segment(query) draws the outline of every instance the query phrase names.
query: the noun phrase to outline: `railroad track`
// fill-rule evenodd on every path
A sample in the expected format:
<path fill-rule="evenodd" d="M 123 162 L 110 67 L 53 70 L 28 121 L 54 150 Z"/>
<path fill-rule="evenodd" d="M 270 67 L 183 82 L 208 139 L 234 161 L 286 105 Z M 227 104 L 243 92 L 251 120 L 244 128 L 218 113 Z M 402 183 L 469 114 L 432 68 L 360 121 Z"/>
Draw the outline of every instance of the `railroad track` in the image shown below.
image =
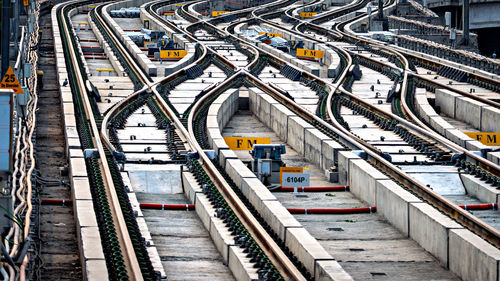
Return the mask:
<path fill-rule="evenodd" d="M 251 235 L 256 238 L 255 243 L 260 246 L 279 271 L 278 272 L 287 279 L 300 280 L 304 278 L 301 275 L 266 232 L 244 206 L 232 190 L 228 189 L 227 185 L 216 169 L 208 164 L 207 159 L 202 158 L 206 156 L 200 153 L 201 158 L 205 161 L 204 167 L 215 183 L 221 195 L 224 194 L 222 198 L 227 197 L 227 205 L 233 207 L 234 212 L 240 221 L 242 226 L 246 227 Z M 124 212 L 120 203 L 113 200 L 113 188 L 108 188 L 117 182 L 111 177 L 112 169 L 109 169 L 109 161 L 113 161 L 106 152 L 109 142 L 105 141 L 104 144 L 100 138 L 93 138 L 92 142 L 96 147 L 102 162 L 99 166 L 104 180 L 103 182 L 111 196 L 108 196 L 113 217 L 118 217 L 114 221 L 117 226 L 117 233 L 120 237 L 120 242 L 126 270 L 125 272 L 132 278 L 140 278 L 140 272 L 139 267 L 134 258 L 135 251 L 125 235 L 127 234 L 127 230 L 120 222 L 120 211 Z M 118 49 L 120 56 L 131 71 L 131 74 L 136 78 L 139 85 L 146 85 L 151 89 L 152 84 L 148 77 L 144 75 L 128 56 L 126 51 L 121 47 L 111 31 L 107 29 L 99 14 L 102 6 L 98 6 L 94 14 L 92 15 L 98 25 L 110 42 Z M 158 105 L 168 118 L 174 122 L 176 127 L 186 139 L 197 151 L 201 151 L 197 144 L 192 142 L 193 136 L 185 133 L 186 129 L 174 112 L 162 98 L 158 92 L 153 87 L 152 91 L 158 101 Z M 86 97 L 82 95 L 85 105 L 85 111 L 91 125 L 89 129 L 94 132 L 93 136 L 98 136 L 97 129 L 97 122 L 93 119 L 90 103 Z M 132 94 L 129 98 L 122 100 L 116 108 L 129 105 L 128 103 L 141 93 L 148 90 L 144 89 L 136 93 Z M 70 56 L 74 66 L 78 65 L 77 57 L 74 54 Z M 107 127 L 108 114 L 103 120 L 102 129 Z M 64 17 L 64 11 L 70 7 L 66 6 L 61 11 L 60 16 Z M 85 89 L 79 81 L 79 88 L 83 94 Z M 69 32 L 65 28 L 67 38 L 71 38 Z M 78 77 L 79 72 L 78 66 L 74 70 Z M 76 80 L 82 81 L 82 77 Z M 124 271 L 115 272 L 119 274 Z M 272 266 L 269 270 L 273 271 Z M 118 269 L 123 270 L 123 267 Z M 65 26 L 63 21 L 62 25 Z"/>
<path fill-rule="evenodd" d="M 382 157 L 379 149 L 368 149 L 369 146 L 362 140 L 353 136 L 345 130 L 342 134 L 338 134 L 343 139 L 350 139 L 353 137 L 363 145 L 353 145 L 352 148 L 369 151 L 367 160 L 375 166 L 382 167 L 383 172 L 388 174 L 400 183 L 409 188 L 419 196 L 431 202 L 439 209 L 460 222 L 475 233 L 495 245 L 499 247 L 499 232 L 495 229 L 430 189 L 426 186 L 421 184 L 401 171 L 388 161 Z M 477 167 L 498 177 L 498 167 L 489 161 L 470 152 L 454 144 L 433 132 L 424 124 L 416 118 L 411 120 L 416 122 L 421 127 L 418 127 L 390 113 L 378 110 L 372 106 L 354 96 L 340 87 L 342 94 L 349 96 L 351 100 L 354 100 L 361 105 L 379 113 L 383 116 L 393 116 L 389 119 L 394 119 L 407 126 L 409 130 L 416 131 L 431 139 L 435 140 L 442 143 L 452 151 L 458 153 L 463 153 L 469 161 L 465 160 L 465 165 Z M 336 33 L 323 30 L 323 32 L 331 36 L 335 36 L 338 40 L 344 38 L 348 42 L 359 41 L 387 51 L 393 54 L 404 64 L 406 72 L 409 68 L 408 60 L 400 53 L 378 43 L 362 38 L 358 38 L 353 35 L 344 33 L 340 29 L 352 21 L 360 19 L 364 16 L 362 15 L 336 26 Z M 291 102 L 281 98 L 278 100 L 293 109 L 294 112 L 300 112 L 303 110 L 292 108 L 297 106 Z M 406 92 L 407 78 L 407 71 L 403 76 L 402 93 Z M 331 104 L 326 107 L 329 112 L 330 119 L 335 125 Z M 404 110 L 405 106 L 404 95 L 402 101 L 404 112 L 409 113 L 409 109 Z M 320 124 L 335 132 L 336 130 L 332 126 Z M 331 91 L 328 101 L 332 100 L 335 91 Z M 310 116 L 306 120 L 312 122 L 316 120 Z M 341 125 L 337 124 L 337 127 L 343 130 Z M 378 61 L 373 63 L 381 64 Z M 388 119 L 386 122 L 392 123 Z M 309 113 L 302 115 L 311 115 Z M 351 143 L 357 143 L 352 140 Z M 389 6 L 394 4 L 388 3 Z M 355 5 L 362 5 L 358 3 Z M 307 76 L 308 74 L 301 74 Z"/>
<path fill-rule="evenodd" d="M 323 95 L 323 119 L 304 109 L 278 88 L 270 86 L 254 75 L 262 70 L 263 60 L 274 68 L 284 67 L 286 62 L 233 36 L 192 14 L 188 3 L 177 10 L 185 19 L 194 22 L 186 28 L 188 40 L 200 43 L 195 62 L 188 67 L 154 82 L 137 63 L 102 17 L 102 5 L 91 11 L 91 15 L 107 40 L 113 47 L 135 83 L 137 91 L 122 100 L 104 115 L 98 116 L 88 96 L 80 59 L 71 43 L 74 38 L 68 27 L 68 11 L 81 3 L 72 2 L 60 8 L 58 14 L 65 44 L 73 88 L 78 101 L 78 107 L 83 118 L 78 120 L 82 141 L 87 149 L 94 150 L 99 157 L 88 159 L 89 173 L 93 175 L 94 195 L 99 198 L 96 204 L 105 208 L 103 218 L 106 226 L 102 226 L 101 233 L 113 244 L 107 252 L 108 268 L 115 268 L 115 277 L 139 280 L 152 278 L 153 273 L 132 216 L 130 204 L 123 195 L 123 187 L 112 152 L 120 145 L 107 129 L 112 128 L 127 118 L 127 113 L 147 103 L 154 108 L 165 124 L 176 128 L 169 150 L 176 156 L 183 147 L 176 144 L 181 140 L 184 147 L 199 154 L 200 160 L 187 160 L 188 165 L 202 183 L 209 187 L 204 191 L 218 202 L 214 206 L 228 211 L 220 215 L 233 218 L 228 224 L 238 225 L 237 237 L 247 237 L 258 250 L 258 255 L 265 261 L 261 267 L 270 276 L 287 280 L 307 280 L 303 268 L 293 263 L 269 230 L 249 207 L 203 151 L 203 134 L 197 124 L 203 123 L 203 117 L 207 110 L 207 105 L 226 90 L 246 84 L 259 87 L 319 129 L 350 148 L 364 150 L 370 163 L 379 167 L 393 178 L 491 243 L 498 247 L 500 243 L 498 231 L 397 169 L 391 162 L 386 160 L 381 150 L 354 136 L 336 121 L 340 116 L 334 113 L 332 104 L 340 92 L 345 99 L 341 103 L 354 107 L 358 111 L 366 110 L 374 113 L 378 122 L 390 127 L 395 121 L 403 132 L 416 131 L 419 138 L 438 143 L 440 151 L 432 151 L 436 159 L 450 161 L 452 153 L 463 153 L 469 161 L 475 161 L 479 167 L 495 176 L 500 176 L 498 168 L 482 158 L 455 145 L 431 132 L 425 125 L 418 122 L 404 105 L 406 97 L 402 95 L 402 116 L 413 121 L 423 129 L 389 112 L 384 111 L 356 97 L 341 86 L 353 61 L 354 52 L 334 48 L 343 59 L 343 72 L 333 84 L 302 71 L 301 76 L 315 86 Z M 195 97 L 192 104 L 182 113 L 176 107 L 169 94 L 165 94 L 165 88 L 172 84 L 181 85 L 201 65 L 202 71 L 213 65 L 223 71 L 227 76 Z M 378 52 L 381 57 L 393 60 L 400 68 L 391 74 L 400 79 L 403 94 L 407 92 L 410 67 L 406 54 L 367 40 L 339 31 L 331 31 L 306 23 L 302 23 L 307 29 L 312 25 L 314 30 L 333 38 L 351 43 L 355 40 L 383 51 Z M 364 62 L 376 68 L 386 68 L 393 62 L 381 62 L 373 58 L 357 55 L 355 60 Z M 160 17 L 154 10 L 163 4 L 158 1 L 147 8 L 151 16 L 174 30 L 180 30 Z M 326 13 L 327 17 L 346 14 L 360 7 L 357 2 L 344 9 Z M 224 58 L 221 54 L 227 54 L 228 49 L 241 58 L 240 53 L 246 56 L 245 60 Z M 231 47 L 217 49 L 213 47 L 223 37 Z M 473 79 L 493 85 L 492 79 L 476 74 Z M 287 5 L 290 0 L 271 5 L 266 9 L 278 9 Z M 240 16 L 250 12 L 256 16 L 259 9 L 237 12 L 230 16 Z M 258 20 L 271 24 L 263 18 L 269 14 L 259 16 Z"/>
<path fill-rule="evenodd" d="M 40 239 L 39 243 L 40 259 L 36 272 L 37 280 L 57 279 L 62 275 L 68 273 L 76 279 L 82 279 L 82 269 L 79 265 L 78 246 L 76 234 L 76 224 L 72 210 L 68 211 L 68 206 L 43 205 L 49 199 L 71 198 L 71 190 L 67 173 L 66 146 L 63 121 L 64 117 L 60 110 L 53 110 L 62 107 L 57 86 L 55 55 L 53 46 L 54 42 L 50 24 L 51 20 L 50 9 L 44 9 L 40 15 L 40 25 L 42 32 L 40 38 L 40 55 L 38 69 L 44 72 L 43 82 L 44 86 L 39 89 L 39 106 L 36 137 L 37 155 L 38 182 L 41 186 L 39 198 L 42 205 L 38 207 L 40 212 L 36 231 Z"/>

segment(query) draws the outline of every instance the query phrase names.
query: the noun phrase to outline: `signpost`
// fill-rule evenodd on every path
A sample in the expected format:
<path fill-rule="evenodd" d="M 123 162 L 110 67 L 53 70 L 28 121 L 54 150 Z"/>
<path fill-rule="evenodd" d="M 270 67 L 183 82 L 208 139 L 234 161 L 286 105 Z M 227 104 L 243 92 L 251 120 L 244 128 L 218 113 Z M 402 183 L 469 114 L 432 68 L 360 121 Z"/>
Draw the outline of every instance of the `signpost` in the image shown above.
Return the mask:
<path fill-rule="evenodd" d="M 224 140 L 231 150 L 252 150 L 254 144 L 270 144 L 271 142 L 271 138 L 269 137 L 224 137 Z"/>
<path fill-rule="evenodd" d="M 11 66 L 10 65 L 7 71 L 0 84 L 0 89 L 13 89 L 15 94 L 24 94 L 18 79 L 17 78 Z"/>
<path fill-rule="evenodd" d="M 279 184 L 283 186 L 283 180 L 282 182 L 283 177 L 283 173 L 303 173 L 304 168 L 302 167 L 280 167 L 280 179 Z"/>
<path fill-rule="evenodd" d="M 282 179 L 283 185 L 288 186 L 294 187 L 294 194 L 298 194 L 298 187 L 306 187 L 310 186 L 310 174 L 306 173 L 283 173 L 282 175 Z"/>

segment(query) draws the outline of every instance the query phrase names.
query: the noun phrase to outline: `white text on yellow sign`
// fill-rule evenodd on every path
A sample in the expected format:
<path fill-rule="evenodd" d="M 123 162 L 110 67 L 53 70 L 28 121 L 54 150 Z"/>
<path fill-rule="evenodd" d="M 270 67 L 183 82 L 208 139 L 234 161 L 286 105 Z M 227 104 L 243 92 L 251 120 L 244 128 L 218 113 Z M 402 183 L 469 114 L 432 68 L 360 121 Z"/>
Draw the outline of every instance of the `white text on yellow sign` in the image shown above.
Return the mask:
<path fill-rule="evenodd" d="M 161 50 L 160 53 L 160 58 L 183 58 L 185 55 L 186 57 L 187 51 L 185 50 Z"/>
<path fill-rule="evenodd" d="M 15 94 L 24 94 L 18 79 L 17 78 L 11 66 L 10 65 L 7 71 L 0 84 L 0 89 L 13 89 Z"/>
<path fill-rule="evenodd" d="M 495 145 L 500 145 L 500 133 L 488 132 L 489 133 L 475 132 L 465 132 L 466 135 L 472 138 L 477 140 L 483 144 L 486 145 L 491 145 L 491 146 Z"/>
<path fill-rule="evenodd" d="M 304 57 L 319 58 L 323 58 L 323 51 L 318 50 L 302 49 L 298 48 L 296 54 L 297 57 Z"/>
<path fill-rule="evenodd" d="M 268 137 L 224 137 L 224 139 L 229 148 L 233 150 L 252 150 L 254 144 L 270 144 L 272 140 Z"/>

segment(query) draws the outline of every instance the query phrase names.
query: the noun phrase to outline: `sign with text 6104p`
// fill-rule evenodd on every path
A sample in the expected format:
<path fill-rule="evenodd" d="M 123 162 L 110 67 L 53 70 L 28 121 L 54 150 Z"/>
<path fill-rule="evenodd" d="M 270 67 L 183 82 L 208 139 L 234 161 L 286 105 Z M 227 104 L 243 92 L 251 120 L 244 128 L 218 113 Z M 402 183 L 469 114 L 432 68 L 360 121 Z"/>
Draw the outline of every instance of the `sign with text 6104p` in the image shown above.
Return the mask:
<path fill-rule="evenodd" d="M 284 185 L 282 184 L 283 174 L 286 173 L 303 173 L 304 168 L 302 167 L 280 167 L 280 185 Z"/>
<path fill-rule="evenodd" d="M 310 186 L 310 174 L 306 173 L 283 173 L 282 180 L 282 186 L 293 187 L 306 187 Z"/>
<path fill-rule="evenodd" d="M 319 58 L 323 58 L 323 51 L 317 50 L 304 49 L 298 48 L 296 54 L 297 57 L 304 57 Z"/>
<path fill-rule="evenodd" d="M 11 66 L 10 65 L 7 71 L 0 84 L 0 89 L 13 89 L 15 94 L 24 94 L 19 81 L 16 76 Z"/>
<path fill-rule="evenodd" d="M 485 145 L 495 146 L 500 145 L 500 133 L 496 132 L 464 132 L 466 135 L 474 139 L 475 139 Z"/>
<path fill-rule="evenodd" d="M 224 140 L 231 150 L 252 150 L 254 144 L 270 144 L 271 142 L 271 138 L 269 137 L 224 137 Z"/>

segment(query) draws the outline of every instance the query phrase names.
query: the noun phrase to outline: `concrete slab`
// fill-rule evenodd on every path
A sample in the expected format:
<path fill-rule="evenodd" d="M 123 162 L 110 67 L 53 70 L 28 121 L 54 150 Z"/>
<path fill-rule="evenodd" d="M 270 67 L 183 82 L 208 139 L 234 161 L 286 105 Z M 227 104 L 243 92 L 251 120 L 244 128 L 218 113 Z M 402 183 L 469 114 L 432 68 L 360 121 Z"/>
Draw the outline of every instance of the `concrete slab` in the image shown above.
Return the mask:
<path fill-rule="evenodd" d="M 341 151 L 337 154 L 339 155 L 338 161 L 339 183 L 341 185 L 349 185 L 350 181 L 349 172 L 350 167 L 349 162 L 358 159 L 362 159 L 357 155 L 355 154 L 350 151 Z"/>
<path fill-rule="evenodd" d="M 316 265 L 315 274 L 315 280 L 320 281 L 326 281 L 330 280 L 343 281 L 354 280 L 340 265 L 337 261 L 331 260 L 325 261 L 317 261 Z"/>
<path fill-rule="evenodd" d="M 410 237 L 420 244 L 425 249 L 437 258 L 443 266 L 447 266 L 449 259 L 449 250 L 448 237 L 450 229 L 460 229 L 463 227 L 431 206 L 425 203 L 411 203 L 409 208 L 410 224 Z"/>
<path fill-rule="evenodd" d="M 499 280 L 499 276 L 500 250 L 485 241 L 467 229 L 452 229 L 449 233 L 449 264 L 450 270 L 457 273 L 463 280 L 491 280 L 489 281 Z"/>
<path fill-rule="evenodd" d="M 131 182 L 137 192 L 160 193 L 182 193 L 180 165 L 171 164 L 163 165 L 153 165 L 131 164 L 126 164 L 125 168 L 128 172 Z"/>
<path fill-rule="evenodd" d="M 418 203 L 422 202 L 420 199 L 402 188 L 397 184 L 391 180 L 387 180 L 377 180 L 376 185 L 376 190 L 377 212 L 383 216 L 394 226 L 406 236 L 409 236 L 409 203 Z"/>
<path fill-rule="evenodd" d="M 440 108 L 441 112 L 445 114 L 450 117 L 455 118 L 456 100 L 456 98 L 461 97 L 461 95 L 455 93 L 445 89 L 436 89 L 435 94 L 435 104 Z"/>
<path fill-rule="evenodd" d="M 288 238 L 287 235 L 287 229 L 293 228 L 302 227 L 302 226 L 288 211 L 279 201 L 275 200 L 269 201 L 262 201 L 261 205 L 262 207 L 259 212 L 263 218 L 278 236 L 282 241 L 286 242 Z"/>
<path fill-rule="evenodd" d="M 92 196 L 90 191 L 90 187 L 88 178 L 84 177 L 73 177 L 72 180 L 72 199 L 77 200 L 92 200 Z"/>
<path fill-rule="evenodd" d="M 299 155 L 305 155 L 305 129 L 313 129 L 314 127 L 303 119 L 297 116 L 289 117 L 288 124 L 288 132 L 287 136 L 288 144 L 296 150 Z"/>
<path fill-rule="evenodd" d="M 499 119 L 500 121 L 500 109 L 489 106 L 483 106 L 481 114 L 481 125 L 480 130 L 484 132 L 499 132 L 500 130 L 500 125 L 498 121 Z"/>
<path fill-rule="evenodd" d="M 105 281 L 109 280 L 106 262 L 104 259 L 99 259 L 95 260 L 86 260 L 85 263 L 85 272 L 86 280 L 93 281 Z"/>
<path fill-rule="evenodd" d="M 78 158 L 73 157 L 75 158 L 70 158 L 70 162 L 71 174 L 72 177 L 87 177 L 87 173 L 85 161 L 83 158 Z"/>
<path fill-rule="evenodd" d="M 360 159 L 349 161 L 349 183 L 351 192 L 361 199 L 366 202 L 371 206 L 376 206 L 377 204 L 376 190 L 377 186 L 377 180 L 384 180 L 389 178 L 364 160 Z"/>
<path fill-rule="evenodd" d="M 101 243 L 101 240 L 98 227 L 97 226 L 93 227 L 81 227 L 81 248 L 83 253 L 82 256 L 85 260 L 92 259 L 104 259 L 104 256 Z"/>
<path fill-rule="evenodd" d="M 251 267 L 251 264 L 249 263 L 250 259 L 246 257 L 246 253 L 244 253 L 242 249 L 237 246 L 231 246 L 229 249 L 229 264 L 228 266 L 233 274 L 236 280 L 249 281 L 259 280 L 258 279 L 257 269 Z"/>
<path fill-rule="evenodd" d="M 315 272 L 316 262 L 320 260 L 324 261 L 333 260 L 333 259 L 318 242 L 317 240 L 312 237 L 306 229 L 302 228 L 288 228 L 286 234 L 286 239 L 285 244 L 290 250 L 304 266 L 309 272 Z"/>
<path fill-rule="evenodd" d="M 228 159 L 226 162 L 226 171 L 230 178 L 234 181 L 237 186 L 241 187 L 242 185 L 242 179 L 245 178 L 254 178 L 255 174 L 249 169 L 248 169 L 246 165 L 238 159 Z"/>
<path fill-rule="evenodd" d="M 278 104 L 274 105 L 271 108 L 271 128 L 272 128 L 274 132 L 276 132 L 280 139 L 286 142 L 287 141 L 288 133 L 288 121 L 289 117 L 294 116 L 296 115 L 282 104 Z"/>
<path fill-rule="evenodd" d="M 98 227 L 96 217 L 94 210 L 93 203 L 91 200 L 76 200 L 72 203 L 74 203 L 74 209 L 76 220 L 77 226 L 80 227 Z"/>
<path fill-rule="evenodd" d="M 455 118 L 461 120 L 470 124 L 478 129 L 481 128 L 481 114 L 483 103 L 477 101 L 470 98 L 464 97 L 458 97 L 456 99 L 455 114 Z"/>
<path fill-rule="evenodd" d="M 498 190 L 494 187 L 488 184 L 472 175 L 464 174 L 460 174 L 460 177 L 467 192 L 467 194 L 476 198 L 483 202 L 490 203 L 498 203 L 498 198 L 500 195 L 500 190 Z"/>
<path fill-rule="evenodd" d="M 306 129 L 304 133 L 304 157 L 312 163 L 317 165 L 321 167 L 322 165 L 321 161 L 322 159 L 322 142 L 325 141 L 331 140 L 331 138 L 327 136 L 319 130 L 314 128 L 315 129 Z"/>

